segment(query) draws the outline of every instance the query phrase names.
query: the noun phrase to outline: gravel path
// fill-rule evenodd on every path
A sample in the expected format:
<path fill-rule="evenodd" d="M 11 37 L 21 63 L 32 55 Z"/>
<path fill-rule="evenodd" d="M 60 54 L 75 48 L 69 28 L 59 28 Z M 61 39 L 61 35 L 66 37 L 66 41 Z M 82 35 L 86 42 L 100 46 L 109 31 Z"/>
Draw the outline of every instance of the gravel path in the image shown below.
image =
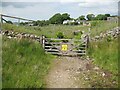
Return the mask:
<path fill-rule="evenodd" d="M 85 66 L 88 65 L 90 62 L 90 60 L 84 60 L 83 58 L 83 60 L 77 57 L 58 57 L 58 59 L 54 61 L 54 67 L 52 67 L 47 77 L 47 88 L 80 88 L 84 86 L 82 85 L 76 85 L 76 83 L 75 83 L 77 79 L 76 76 L 80 74 L 80 72 L 86 70 L 86 68 L 90 68 Z"/>

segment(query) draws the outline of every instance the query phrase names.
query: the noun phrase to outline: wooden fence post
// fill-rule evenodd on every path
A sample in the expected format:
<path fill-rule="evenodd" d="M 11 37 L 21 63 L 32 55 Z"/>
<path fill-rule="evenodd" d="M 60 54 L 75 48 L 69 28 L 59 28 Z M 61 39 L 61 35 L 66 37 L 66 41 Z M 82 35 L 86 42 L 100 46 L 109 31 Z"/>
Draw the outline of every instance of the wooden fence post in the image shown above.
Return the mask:
<path fill-rule="evenodd" d="M 42 35 L 42 45 L 44 49 L 45 47 L 45 37 L 46 36 Z"/>

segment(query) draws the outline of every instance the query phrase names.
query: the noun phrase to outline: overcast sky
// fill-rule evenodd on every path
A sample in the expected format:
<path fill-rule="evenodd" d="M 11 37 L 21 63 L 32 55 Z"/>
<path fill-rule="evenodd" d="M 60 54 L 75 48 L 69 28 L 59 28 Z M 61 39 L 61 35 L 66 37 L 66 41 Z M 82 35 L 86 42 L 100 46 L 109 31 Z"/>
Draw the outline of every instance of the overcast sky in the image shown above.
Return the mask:
<path fill-rule="evenodd" d="M 2 6 L 0 6 L 1 9 L 2 7 L 2 13 L 5 14 L 10 15 L 17 16 L 29 19 L 36 20 L 41 20 L 48 19 L 53 15 L 57 13 L 69 13 L 73 18 L 77 18 L 81 15 L 86 15 L 92 13 L 96 15 L 99 14 L 111 13 L 109 14 L 113 15 L 117 15 L 118 13 L 118 1 L 120 0 L 2 0 Z"/>

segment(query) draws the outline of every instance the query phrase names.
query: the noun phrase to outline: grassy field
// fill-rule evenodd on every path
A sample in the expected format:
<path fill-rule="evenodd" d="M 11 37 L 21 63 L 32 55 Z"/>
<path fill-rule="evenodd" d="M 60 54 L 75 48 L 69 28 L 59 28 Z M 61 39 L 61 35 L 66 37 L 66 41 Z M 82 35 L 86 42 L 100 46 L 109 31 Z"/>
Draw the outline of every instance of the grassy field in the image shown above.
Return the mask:
<path fill-rule="evenodd" d="M 3 88 L 30 88 L 30 87 L 34 88 L 39 88 L 44 87 L 45 82 L 44 81 L 44 76 L 46 75 L 49 68 L 53 59 L 55 58 L 54 56 L 45 54 L 44 51 L 41 47 L 39 43 L 37 42 L 30 41 L 26 39 L 27 40 L 22 40 L 8 39 L 5 37 L 3 37 L 3 42 L 2 47 L 3 51 L 2 56 L 3 57 L 2 64 L 2 68 L 3 72 L 2 73 L 3 75 L 2 80 Z"/>
<path fill-rule="evenodd" d="M 113 28 L 118 26 L 118 23 L 113 22 L 101 21 L 91 21 L 92 26 L 91 27 L 91 36 L 99 35 L 101 32 L 104 32 L 108 30 L 113 29 Z"/>
<path fill-rule="evenodd" d="M 30 41 L 25 39 L 21 40 L 16 40 L 10 39 L 10 40 L 5 37 L 3 37 L 3 41 L 4 41 L 2 45 L 3 51 L 2 55 L 3 59 L 2 63 L 3 67 L 3 87 L 44 87 L 44 76 L 46 75 L 49 68 L 54 57 L 51 55 L 49 55 L 45 54 L 39 43 Z M 104 41 L 96 42 L 91 42 L 88 51 L 88 55 L 95 59 L 94 61 L 94 65 L 95 64 L 102 68 L 111 72 L 115 75 L 118 74 L 118 42 L 117 40 L 107 41 L 107 39 L 102 40 Z M 2 27 L 3 30 L 10 30 L 20 32 L 24 32 L 39 35 L 45 35 L 48 37 L 56 38 L 58 32 L 63 32 L 63 33 L 65 36 L 65 38 L 75 38 L 75 35 L 74 37 L 73 32 L 77 30 L 81 30 L 87 32 L 88 32 L 88 28 L 90 28 L 90 26 L 82 26 L 78 25 L 74 26 L 64 25 L 51 25 L 42 27 L 24 26 L 19 26 L 7 24 L 3 24 Z M 97 35 L 101 33 L 102 32 L 104 32 L 118 26 L 117 23 L 115 23 L 104 21 L 92 21 L 91 24 L 92 24 L 91 29 L 91 35 L 92 37 Z M 117 80 L 117 77 L 115 76 L 111 77 L 116 80 Z"/>
<path fill-rule="evenodd" d="M 118 73 L 118 40 L 114 40 L 109 42 L 106 40 L 98 42 L 91 42 L 90 44 L 89 51 L 88 52 L 90 56 L 95 58 L 95 63 L 99 65 L 101 66 L 99 67 L 103 67 L 104 65 L 104 68 L 112 72 L 117 73 Z"/>
<path fill-rule="evenodd" d="M 0 89 L 2 89 L 2 81 L 1 83 L 2 79 L 2 35 L 0 35 Z"/>
<path fill-rule="evenodd" d="M 73 32 L 77 30 L 87 30 L 88 29 L 88 25 L 87 27 L 81 26 L 76 26 L 72 25 L 74 26 L 60 25 L 52 25 L 40 27 L 26 26 L 19 26 L 8 24 L 3 24 L 2 27 L 3 25 L 2 29 L 5 30 L 11 30 L 19 32 L 23 32 L 30 33 L 37 35 L 44 35 L 48 37 L 57 38 L 58 31 L 59 32 L 63 32 L 63 33 L 66 39 L 67 38 L 72 38 L 73 36 Z"/>
<path fill-rule="evenodd" d="M 88 28 L 90 28 L 90 26 L 74 25 L 50 25 L 41 27 L 25 26 L 19 26 L 8 24 L 3 24 L 2 27 L 3 30 L 11 30 L 19 32 L 23 32 L 30 33 L 38 35 L 44 35 L 48 37 L 56 38 L 57 37 L 57 33 L 59 32 L 63 32 L 63 33 L 66 39 L 67 38 L 74 38 L 73 32 L 77 30 L 79 30 L 83 31 L 88 32 Z M 97 35 L 102 32 L 113 28 L 117 26 L 118 26 L 117 23 L 110 22 L 104 21 L 91 21 L 91 26 L 92 24 L 91 29 L 91 36 L 93 36 Z"/>
<path fill-rule="evenodd" d="M 118 40 L 116 39 L 117 40 L 107 41 L 107 39 L 102 40 L 104 41 L 96 42 L 91 42 L 88 50 L 88 53 L 91 57 L 95 59 L 94 61 L 94 65 L 95 64 L 104 69 L 105 70 L 109 71 L 114 75 L 113 78 L 117 80 L 118 77 L 116 76 L 118 73 Z"/>

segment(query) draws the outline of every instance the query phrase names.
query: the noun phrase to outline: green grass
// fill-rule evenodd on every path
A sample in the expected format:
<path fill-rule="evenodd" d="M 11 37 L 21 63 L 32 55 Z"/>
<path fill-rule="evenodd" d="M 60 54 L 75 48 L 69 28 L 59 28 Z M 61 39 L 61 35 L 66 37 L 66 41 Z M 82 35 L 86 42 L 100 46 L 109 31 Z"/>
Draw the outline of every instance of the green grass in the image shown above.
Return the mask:
<path fill-rule="evenodd" d="M 2 27 L 3 30 L 11 30 L 19 32 L 24 32 L 33 34 L 38 35 L 44 35 L 48 37 L 57 38 L 57 33 L 59 32 L 63 32 L 63 33 L 66 39 L 67 38 L 74 38 L 73 32 L 77 30 L 79 30 L 83 31 L 88 32 L 88 28 L 90 28 L 90 26 L 74 25 L 50 25 L 41 27 L 39 26 L 35 27 L 31 26 L 19 26 L 8 24 L 3 24 Z M 94 36 L 100 34 L 100 33 L 113 28 L 117 26 L 118 26 L 118 24 L 113 22 L 101 21 L 90 21 L 91 23 L 95 23 L 97 24 L 95 25 L 92 24 L 91 29 L 91 36 Z"/>
<path fill-rule="evenodd" d="M 2 35 L 0 35 L 0 89 L 2 89 Z"/>
<path fill-rule="evenodd" d="M 88 50 L 88 54 L 95 59 L 94 62 L 94 63 L 98 65 L 102 68 L 111 72 L 114 74 L 118 74 L 118 40 L 113 40 L 108 42 L 107 39 L 102 40 L 104 41 L 92 42 L 91 42 Z"/>
<path fill-rule="evenodd" d="M 98 35 L 102 32 L 104 32 L 108 30 L 113 29 L 113 28 L 118 26 L 118 23 L 113 22 L 101 21 L 91 21 L 92 26 L 91 27 L 91 35 L 92 37 L 96 35 Z M 96 25 L 92 25 L 95 23 L 96 23 Z"/>
<path fill-rule="evenodd" d="M 57 34 L 60 32 L 64 32 L 63 33 L 66 39 L 67 38 L 73 38 L 73 32 L 77 30 L 86 30 L 89 28 L 87 27 L 86 27 L 78 25 L 79 26 L 71 25 L 73 26 L 67 25 L 51 25 L 40 27 L 26 26 L 19 26 L 8 24 L 3 24 L 2 27 L 3 30 L 11 30 L 19 32 L 24 32 L 33 34 L 38 35 L 44 35 L 48 37 L 57 38 Z"/>
<path fill-rule="evenodd" d="M 43 79 L 42 79 L 45 75 L 50 65 L 50 62 L 53 57 L 50 55 L 46 55 L 44 52 L 43 54 L 43 50 L 37 42 L 35 43 L 32 42 L 27 40 L 20 41 L 16 40 L 9 40 L 4 37 L 3 40 L 3 87 L 43 87 Z M 100 67 L 113 73 L 113 74 L 117 74 L 118 72 L 118 42 L 117 40 L 113 40 L 109 42 L 105 39 L 103 41 L 97 42 L 91 42 L 88 51 L 88 55 L 95 59 L 94 62 L 94 63 Z M 2 27 L 3 30 L 11 30 L 19 32 L 24 32 L 39 35 L 45 35 L 48 37 L 57 38 L 57 33 L 62 31 L 66 39 L 67 38 L 76 38 L 78 39 L 80 35 L 76 36 L 73 35 L 73 32 L 77 30 L 84 30 L 85 32 L 89 32 L 88 31 L 89 26 L 81 26 L 79 25 L 75 26 L 63 25 L 51 25 L 42 27 L 22 26 L 18 26 L 7 24 L 3 24 Z M 98 35 L 102 32 L 104 32 L 118 26 L 118 24 L 116 23 L 104 21 L 92 21 L 90 22 L 94 25 L 91 26 L 91 37 Z M 34 69 L 35 66 L 37 66 L 37 69 Z M 114 78 L 115 77 L 116 79 L 116 76 L 112 77 Z M 17 62 L 17 66 L 16 64 Z"/>
<path fill-rule="evenodd" d="M 2 48 L 3 52 L 2 53 L 3 57 L 2 64 L 3 69 L 2 76 L 3 74 L 2 80 L 3 88 L 32 88 L 30 87 L 39 88 L 44 87 L 45 82 L 44 81 L 44 76 L 46 75 L 49 68 L 53 59 L 54 59 L 54 56 L 45 54 L 43 49 L 41 47 L 39 43 L 37 42 L 30 41 L 26 39 L 24 40 L 7 39 L 6 37 L 3 37 L 3 41 Z"/>
<path fill-rule="evenodd" d="M 118 78 L 119 73 L 118 70 L 119 69 L 118 64 L 118 55 L 119 57 L 118 48 L 118 42 L 117 38 L 116 40 L 109 41 L 108 43 L 107 39 L 102 40 L 104 41 L 95 42 L 91 42 L 88 50 L 88 55 L 92 58 L 94 59 L 93 63 L 101 68 L 106 72 L 107 70 L 107 72 L 111 72 L 112 74 L 113 75 L 109 78 L 111 78 L 110 80 L 118 82 L 119 78 L 118 80 L 119 76 Z M 120 87 L 120 85 L 117 84 L 116 87 Z"/>

